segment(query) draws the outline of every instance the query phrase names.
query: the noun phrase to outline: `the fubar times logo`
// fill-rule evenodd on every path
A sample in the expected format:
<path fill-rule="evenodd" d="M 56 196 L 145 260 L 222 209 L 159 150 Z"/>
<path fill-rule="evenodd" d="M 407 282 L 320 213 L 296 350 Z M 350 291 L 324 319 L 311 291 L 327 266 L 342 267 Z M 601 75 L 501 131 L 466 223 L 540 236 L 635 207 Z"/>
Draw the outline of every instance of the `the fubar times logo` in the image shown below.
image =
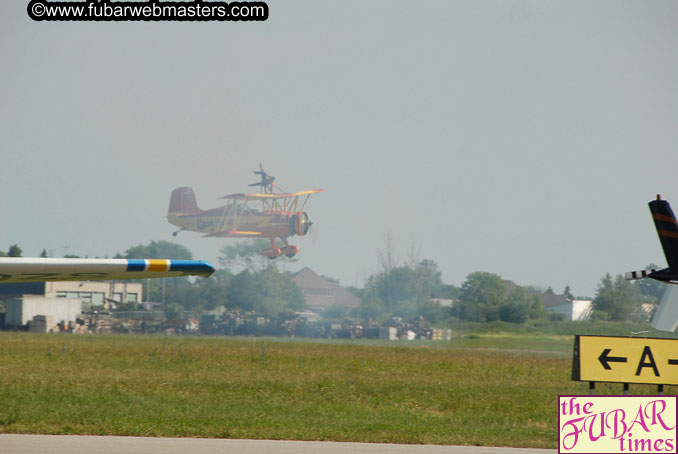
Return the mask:
<path fill-rule="evenodd" d="M 593 454 L 642 453 L 678 453 L 677 432 L 676 426 L 678 406 L 678 396 L 559 396 L 559 453 Z"/>

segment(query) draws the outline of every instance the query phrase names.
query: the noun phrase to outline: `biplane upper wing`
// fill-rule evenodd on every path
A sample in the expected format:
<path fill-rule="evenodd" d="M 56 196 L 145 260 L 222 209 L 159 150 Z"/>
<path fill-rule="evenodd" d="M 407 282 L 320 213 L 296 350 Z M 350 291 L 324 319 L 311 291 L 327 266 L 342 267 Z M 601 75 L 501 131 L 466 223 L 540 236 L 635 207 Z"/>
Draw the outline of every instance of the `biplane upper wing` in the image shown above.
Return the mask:
<path fill-rule="evenodd" d="M 0 259 L 0 283 L 55 281 L 68 281 L 134 279 L 186 276 L 193 275 L 208 277 L 216 270 L 209 262 L 194 260 L 138 259 L 91 259 L 69 258 L 37 258 L 5 257 Z"/>
<path fill-rule="evenodd" d="M 240 200 L 260 200 L 281 199 L 290 198 L 298 196 L 309 195 L 321 192 L 323 191 L 320 189 L 316 189 L 312 190 L 309 190 L 291 193 L 268 194 L 266 193 L 253 193 L 249 194 L 237 193 L 224 196 L 219 199 Z"/>

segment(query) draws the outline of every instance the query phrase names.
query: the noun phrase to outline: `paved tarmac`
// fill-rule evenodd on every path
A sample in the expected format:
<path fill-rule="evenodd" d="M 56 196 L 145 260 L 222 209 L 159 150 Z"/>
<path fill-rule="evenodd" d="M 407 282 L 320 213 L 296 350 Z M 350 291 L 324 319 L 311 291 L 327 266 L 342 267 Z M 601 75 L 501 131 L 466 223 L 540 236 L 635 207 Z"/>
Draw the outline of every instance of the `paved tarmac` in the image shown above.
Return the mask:
<path fill-rule="evenodd" d="M 35 435 L 0 434 L 0 454 L 83 454 L 87 453 L 104 454 L 149 454 L 153 453 L 174 454 L 198 453 L 203 454 L 229 453 L 246 454 L 379 454 L 403 454 L 407 453 L 424 454 L 556 454 L 557 450 L 462 446 L 407 445 L 301 441 L 247 440 L 179 438 L 157 438 L 98 436 Z"/>

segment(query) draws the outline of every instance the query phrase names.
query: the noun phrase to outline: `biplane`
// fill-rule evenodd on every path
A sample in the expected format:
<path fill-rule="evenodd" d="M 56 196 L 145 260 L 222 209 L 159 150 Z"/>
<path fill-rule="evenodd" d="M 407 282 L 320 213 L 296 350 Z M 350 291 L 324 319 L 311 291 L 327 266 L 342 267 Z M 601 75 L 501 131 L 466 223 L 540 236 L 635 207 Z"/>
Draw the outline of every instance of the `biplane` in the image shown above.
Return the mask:
<path fill-rule="evenodd" d="M 320 189 L 289 193 L 273 193 L 273 182 L 275 178 L 265 173 L 262 168 L 254 173 L 261 176 L 261 183 L 255 183 L 249 186 L 261 186 L 262 192 L 249 194 L 239 193 L 228 195 L 220 198 L 228 201 L 226 205 L 216 208 L 205 210 L 199 208 L 192 187 L 179 187 L 172 191 L 168 213 L 168 222 L 181 228 L 173 233 L 174 237 L 183 230 L 205 233 L 205 237 L 240 238 L 270 238 L 270 246 L 260 251 L 261 255 L 273 259 L 282 255 L 293 257 L 300 251 L 298 246 L 289 244 L 288 237 L 296 235 L 302 236 L 307 234 L 312 224 L 305 209 L 311 195 L 322 192 Z M 281 248 L 276 245 L 277 238 L 282 241 Z"/>
<path fill-rule="evenodd" d="M 669 284 L 678 284 L 678 223 L 669 203 L 657 195 L 657 199 L 649 202 L 649 206 L 664 254 L 668 263 L 668 268 L 658 269 L 651 269 L 626 273 L 626 279 L 630 280 L 648 278 L 654 279 Z M 664 331 L 674 331 L 678 325 L 678 285 L 668 285 L 665 290 L 651 324 L 653 328 Z"/>

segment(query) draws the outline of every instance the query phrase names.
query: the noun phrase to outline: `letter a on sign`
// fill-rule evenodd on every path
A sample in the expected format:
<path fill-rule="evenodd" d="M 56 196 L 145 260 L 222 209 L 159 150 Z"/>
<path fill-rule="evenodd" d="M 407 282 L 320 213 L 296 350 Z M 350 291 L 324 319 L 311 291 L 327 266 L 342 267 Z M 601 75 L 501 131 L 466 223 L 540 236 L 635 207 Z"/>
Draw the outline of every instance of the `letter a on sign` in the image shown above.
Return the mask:
<path fill-rule="evenodd" d="M 657 368 L 652 352 L 649 346 L 645 346 L 635 374 L 638 377 L 641 373 L 643 368 L 648 367 L 652 367 L 653 371 L 654 371 L 654 375 L 658 377 L 660 375 Z M 645 362 L 646 358 L 650 359 L 649 361 Z"/>

